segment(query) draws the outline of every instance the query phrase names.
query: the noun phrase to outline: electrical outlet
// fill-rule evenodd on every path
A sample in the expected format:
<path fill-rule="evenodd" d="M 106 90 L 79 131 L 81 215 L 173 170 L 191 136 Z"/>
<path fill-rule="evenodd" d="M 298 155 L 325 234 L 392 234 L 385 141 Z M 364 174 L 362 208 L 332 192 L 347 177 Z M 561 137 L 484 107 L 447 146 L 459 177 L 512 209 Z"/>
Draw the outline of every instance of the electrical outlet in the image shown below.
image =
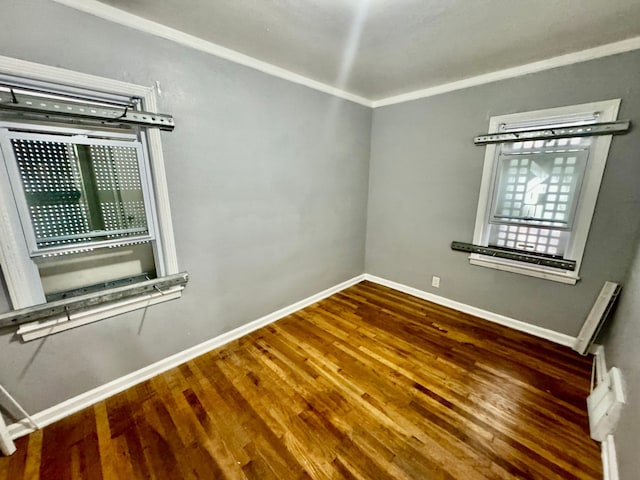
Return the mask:
<path fill-rule="evenodd" d="M 436 276 L 433 276 L 432 279 L 432 286 L 436 288 L 439 288 L 440 286 L 440 277 Z"/>

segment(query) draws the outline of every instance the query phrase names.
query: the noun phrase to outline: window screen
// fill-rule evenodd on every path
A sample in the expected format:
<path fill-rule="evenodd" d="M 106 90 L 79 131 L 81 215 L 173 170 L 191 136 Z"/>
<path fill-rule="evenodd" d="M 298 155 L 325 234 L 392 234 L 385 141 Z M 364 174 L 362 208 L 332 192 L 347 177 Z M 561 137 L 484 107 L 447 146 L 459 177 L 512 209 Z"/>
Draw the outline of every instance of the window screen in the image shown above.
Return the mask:
<path fill-rule="evenodd" d="M 110 245 L 117 245 L 126 242 L 147 240 L 151 238 L 147 193 L 144 180 L 141 143 L 134 141 L 95 139 L 15 132 L 7 132 L 7 136 L 15 162 L 14 173 L 19 179 L 24 199 L 20 213 L 23 224 L 30 225 L 31 252 L 36 255 L 66 246 L 93 245 L 97 242 Z"/>

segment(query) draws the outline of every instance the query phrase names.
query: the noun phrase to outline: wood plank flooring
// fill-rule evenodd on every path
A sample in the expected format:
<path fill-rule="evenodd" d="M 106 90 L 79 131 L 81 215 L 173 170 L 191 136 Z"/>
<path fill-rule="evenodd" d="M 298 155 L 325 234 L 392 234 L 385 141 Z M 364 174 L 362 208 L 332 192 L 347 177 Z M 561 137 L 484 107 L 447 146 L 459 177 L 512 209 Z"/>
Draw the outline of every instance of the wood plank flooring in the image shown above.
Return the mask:
<path fill-rule="evenodd" d="M 599 445 L 589 439 L 585 400 L 589 389 L 591 361 L 565 348 L 365 281 L 301 311 L 17 441 L 18 453 L 0 460 L 0 480 L 35 479 L 402 479 L 450 480 L 513 479 L 602 479 Z"/>

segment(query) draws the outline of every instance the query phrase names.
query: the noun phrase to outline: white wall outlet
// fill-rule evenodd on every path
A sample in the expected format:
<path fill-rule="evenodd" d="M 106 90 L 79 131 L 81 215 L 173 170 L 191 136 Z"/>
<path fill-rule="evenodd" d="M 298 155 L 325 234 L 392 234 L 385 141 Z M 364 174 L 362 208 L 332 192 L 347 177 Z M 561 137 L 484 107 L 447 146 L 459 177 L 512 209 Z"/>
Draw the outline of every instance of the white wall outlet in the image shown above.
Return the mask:
<path fill-rule="evenodd" d="M 436 288 L 439 288 L 440 286 L 440 277 L 436 276 L 433 276 L 432 279 L 432 286 Z"/>

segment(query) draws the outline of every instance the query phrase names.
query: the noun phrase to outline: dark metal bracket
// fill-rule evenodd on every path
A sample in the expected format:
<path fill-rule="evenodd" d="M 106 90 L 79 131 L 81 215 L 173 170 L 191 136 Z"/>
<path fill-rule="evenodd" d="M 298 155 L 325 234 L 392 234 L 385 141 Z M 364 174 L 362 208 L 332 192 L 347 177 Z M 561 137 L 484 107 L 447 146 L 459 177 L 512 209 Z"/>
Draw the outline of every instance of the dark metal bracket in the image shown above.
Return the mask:
<path fill-rule="evenodd" d="M 507 259 L 544 266 L 566 270 L 575 271 L 576 265 L 575 261 L 525 253 L 487 246 L 483 246 L 467 243 L 454 241 L 450 244 L 452 250 L 460 251 Z"/>
<path fill-rule="evenodd" d="M 68 317 L 70 309 L 79 310 L 123 299 L 156 292 L 173 287 L 186 285 L 188 281 L 188 274 L 185 272 L 140 282 L 130 285 L 104 290 L 98 293 L 94 293 L 58 300 L 5 313 L 0 315 L 0 328 L 11 327 L 60 315 L 64 315 Z"/>
<path fill-rule="evenodd" d="M 474 144 L 480 145 L 531 140 L 544 140 L 561 138 L 621 134 L 627 133 L 630 129 L 631 121 L 618 121 L 616 122 L 607 122 L 585 125 L 567 127 L 549 128 L 498 133 L 492 133 L 478 136 L 474 138 Z"/>

